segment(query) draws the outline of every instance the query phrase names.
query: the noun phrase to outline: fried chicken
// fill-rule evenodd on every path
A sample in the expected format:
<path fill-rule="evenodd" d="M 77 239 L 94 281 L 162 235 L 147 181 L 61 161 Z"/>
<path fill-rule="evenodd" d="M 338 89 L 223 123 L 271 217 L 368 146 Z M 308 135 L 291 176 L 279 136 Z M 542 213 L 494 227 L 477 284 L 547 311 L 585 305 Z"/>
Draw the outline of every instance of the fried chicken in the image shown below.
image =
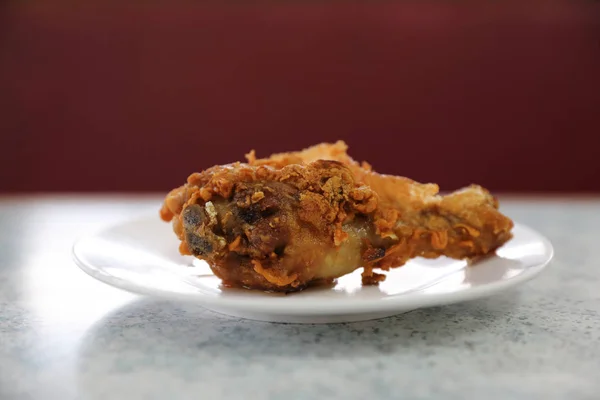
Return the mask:
<path fill-rule="evenodd" d="M 387 270 L 400 266 L 416 256 L 431 258 L 445 256 L 460 259 L 470 259 L 489 254 L 511 238 L 512 221 L 498 211 L 498 203 L 486 190 L 478 186 L 472 186 L 445 196 L 439 196 L 436 184 L 421 184 L 406 178 L 375 173 L 367 163 L 360 164 L 348 156 L 343 141 L 332 144 L 321 144 L 299 152 L 275 154 L 265 159 L 257 159 L 253 150 L 247 156 L 248 162 L 217 166 L 189 176 L 186 184 L 169 192 L 160 213 L 163 220 L 172 221 L 174 232 L 181 241 L 180 251 L 207 261 L 215 274 L 228 286 L 287 292 L 299 290 L 315 283 L 329 281 L 363 267 L 363 283 L 372 284 L 385 278 L 373 269 Z"/>

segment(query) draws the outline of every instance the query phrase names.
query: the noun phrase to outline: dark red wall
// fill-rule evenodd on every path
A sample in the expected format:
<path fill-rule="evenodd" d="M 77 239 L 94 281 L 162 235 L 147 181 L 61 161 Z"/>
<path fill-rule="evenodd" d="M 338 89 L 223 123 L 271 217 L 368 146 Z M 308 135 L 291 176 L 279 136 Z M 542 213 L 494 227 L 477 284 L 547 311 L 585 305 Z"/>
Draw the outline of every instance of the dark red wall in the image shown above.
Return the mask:
<path fill-rule="evenodd" d="M 166 190 L 184 181 L 188 173 L 216 164 L 238 160 L 252 147 L 260 154 L 300 148 L 318 142 L 346 139 L 355 158 L 369 160 L 377 170 L 440 183 L 447 190 L 475 181 L 500 191 L 600 191 L 600 66 L 600 2 L 588 1 L 548 1 L 509 2 L 399 2 L 288 1 L 245 4 L 174 2 L 87 3 L 7 2 L 0 11 L 0 191 L 95 190 Z"/>

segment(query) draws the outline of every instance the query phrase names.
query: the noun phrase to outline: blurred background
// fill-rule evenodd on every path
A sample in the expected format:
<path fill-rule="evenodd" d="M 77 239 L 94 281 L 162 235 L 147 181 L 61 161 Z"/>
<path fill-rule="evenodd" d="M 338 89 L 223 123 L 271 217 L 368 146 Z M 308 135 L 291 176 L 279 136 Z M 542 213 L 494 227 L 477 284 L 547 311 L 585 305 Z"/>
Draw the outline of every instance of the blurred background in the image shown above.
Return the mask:
<path fill-rule="evenodd" d="M 226 2 L 159 1 L 137 2 L 54 2 L 38 1 L 3 1 L 0 13 L 0 192 L 164 192 L 184 182 L 189 173 L 217 164 L 241 160 L 246 152 L 255 148 L 258 155 L 298 149 L 323 141 L 346 140 L 353 158 L 369 161 L 378 171 L 439 183 L 445 191 L 474 182 L 500 192 L 600 192 L 600 33 L 600 3 L 596 1 L 324 1 L 309 0 Z"/>

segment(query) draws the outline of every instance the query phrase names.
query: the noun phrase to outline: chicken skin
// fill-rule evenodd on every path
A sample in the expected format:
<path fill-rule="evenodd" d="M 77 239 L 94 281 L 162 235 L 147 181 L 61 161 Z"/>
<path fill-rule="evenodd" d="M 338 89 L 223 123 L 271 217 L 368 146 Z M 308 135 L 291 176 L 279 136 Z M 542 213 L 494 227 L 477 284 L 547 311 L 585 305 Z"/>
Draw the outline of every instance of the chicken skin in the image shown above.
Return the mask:
<path fill-rule="evenodd" d="M 472 186 L 445 196 L 438 195 L 438 185 L 417 183 L 407 178 L 376 174 L 367 163 L 359 164 L 347 156 L 344 142 L 321 144 L 300 152 L 276 154 L 267 159 L 257 159 L 253 151 L 247 155 L 248 162 L 217 166 L 189 176 L 186 184 L 169 192 L 160 213 L 163 220 L 172 221 L 174 232 L 181 241 L 180 252 L 206 260 L 224 285 L 270 291 L 292 292 L 320 282 L 328 282 L 363 267 L 363 284 L 373 284 L 385 278 L 375 271 L 401 266 L 414 257 L 434 258 L 444 256 L 460 259 L 472 259 L 490 253 L 511 238 L 512 221 L 498 211 L 498 203 L 486 190 L 478 186 Z"/>

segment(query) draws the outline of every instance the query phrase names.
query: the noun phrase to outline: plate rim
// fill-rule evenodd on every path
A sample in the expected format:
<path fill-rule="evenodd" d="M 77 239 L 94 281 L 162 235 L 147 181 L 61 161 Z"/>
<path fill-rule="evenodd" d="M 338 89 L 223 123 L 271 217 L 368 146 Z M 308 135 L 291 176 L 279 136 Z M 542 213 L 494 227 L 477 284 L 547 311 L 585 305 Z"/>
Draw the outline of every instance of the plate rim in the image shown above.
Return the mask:
<path fill-rule="evenodd" d="M 282 297 L 270 297 L 278 301 L 269 301 L 269 297 L 257 297 L 260 293 L 252 294 L 257 298 L 251 300 L 250 296 L 242 298 L 235 298 L 206 293 L 201 290 L 194 292 L 176 292 L 158 288 L 152 288 L 100 272 L 99 268 L 89 264 L 78 253 L 82 243 L 110 230 L 124 225 L 147 220 L 149 215 L 117 223 L 81 237 L 74 242 L 71 252 L 75 264 L 88 275 L 107 285 L 135 294 L 196 303 L 207 308 L 232 309 L 242 312 L 256 312 L 283 315 L 298 316 L 313 315 L 318 316 L 346 314 L 360 314 L 422 308 L 453 304 L 488 297 L 531 280 L 545 270 L 554 258 L 554 247 L 544 235 L 526 225 L 515 222 L 513 229 L 528 231 L 543 243 L 548 255 L 544 261 L 526 268 L 523 272 L 515 276 L 487 283 L 480 286 L 465 288 L 457 291 L 436 293 L 409 292 L 390 295 L 386 297 L 374 299 L 349 298 L 325 300 L 321 299 L 306 299 L 299 301 L 281 301 Z M 293 294 L 294 298 L 302 297 L 302 292 Z"/>

